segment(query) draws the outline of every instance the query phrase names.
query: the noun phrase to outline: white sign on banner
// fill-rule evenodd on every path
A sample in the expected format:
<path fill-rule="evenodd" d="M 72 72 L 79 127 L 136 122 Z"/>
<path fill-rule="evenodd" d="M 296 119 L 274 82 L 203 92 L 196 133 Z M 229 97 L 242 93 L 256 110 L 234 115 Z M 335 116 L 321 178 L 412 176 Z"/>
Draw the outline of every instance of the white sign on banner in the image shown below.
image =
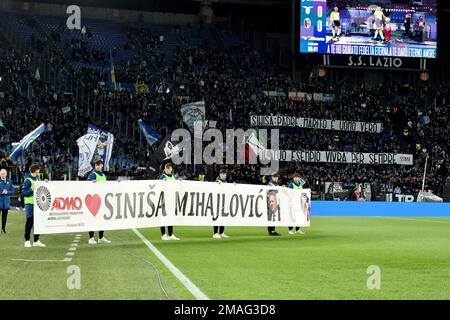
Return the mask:
<path fill-rule="evenodd" d="M 35 234 L 48 234 L 154 227 L 171 225 L 176 226 L 299 226 L 310 227 L 311 193 L 310 189 L 301 190 L 257 185 L 236 184 L 232 183 L 220 184 L 210 182 L 188 181 L 140 180 L 142 181 L 112 181 L 100 183 L 94 183 L 86 181 L 72 181 L 38 182 L 35 190 L 34 219 Z"/>
<path fill-rule="evenodd" d="M 413 154 L 380 153 L 364 153 L 356 152 L 334 151 L 316 151 L 306 150 L 302 151 L 280 150 L 275 151 L 266 149 L 259 154 L 266 159 L 270 159 L 278 161 L 295 162 L 310 162 L 353 164 L 389 165 L 413 165 Z"/>
<path fill-rule="evenodd" d="M 347 131 L 377 133 L 382 132 L 383 128 L 382 123 L 361 122 L 357 121 L 337 120 L 306 118 L 291 116 L 285 116 L 255 115 L 251 115 L 250 120 L 251 126 L 255 126 L 259 127 L 263 126 L 270 127 L 295 127 L 313 129 L 330 130 Z"/>

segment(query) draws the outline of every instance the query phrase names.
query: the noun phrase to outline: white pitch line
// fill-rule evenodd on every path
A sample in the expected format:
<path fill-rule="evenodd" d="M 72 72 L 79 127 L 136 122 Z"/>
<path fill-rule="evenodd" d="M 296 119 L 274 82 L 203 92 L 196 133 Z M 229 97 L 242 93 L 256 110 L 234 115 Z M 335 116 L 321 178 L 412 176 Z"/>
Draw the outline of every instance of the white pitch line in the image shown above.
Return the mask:
<path fill-rule="evenodd" d="M 424 220 L 428 218 L 420 219 L 407 218 L 397 217 L 385 217 L 383 218 L 397 219 L 404 220 L 408 220 L 422 222 L 440 223 L 446 224 L 450 224 L 450 221 L 440 221 L 426 220 Z"/>
<path fill-rule="evenodd" d="M 171 262 L 146 238 L 136 229 L 132 229 L 133 231 L 146 245 L 158 258 L 172 273 L 194 296 L 197 300 L 209 300 L 209 298 L 189 279 Z"/>
<path fill-rule="evenodd" d="M 73 256 L 75 255 L 75 251 L 77 250 L 78 244 L 78 243 L 80 240 L 81 235 L 76 235 L 73 241 L 70 245 L 66 254 L 66 258 L 64 258 L 63 262 L 69 262 L 71 261 Z"/>

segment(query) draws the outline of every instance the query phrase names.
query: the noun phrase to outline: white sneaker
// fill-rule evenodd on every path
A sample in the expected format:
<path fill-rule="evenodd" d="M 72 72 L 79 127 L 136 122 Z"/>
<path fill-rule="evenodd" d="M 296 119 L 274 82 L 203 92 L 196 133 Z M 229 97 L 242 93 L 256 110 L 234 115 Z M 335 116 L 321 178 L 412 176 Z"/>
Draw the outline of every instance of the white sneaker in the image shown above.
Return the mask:
<path fill-rule="evenodd" d="M 229 238 L 229 236 L 223 233 L 219 235 L 221 236 L 219 237 L 224 238 Z"/>
<path fill-rule="evenodd" d="M 102 238 L 100 238 L 98 239 L 98 243 L 101 243 L 108 244 L 112 242 L 104 237 Z"/>
<path fill-rule="evenodd" d="M 93 238 L 91 238 L 88 240 L 88 244 L 93 245 L 97 244 L 96 240 L 94 240 L 96 239 L 92 237 Z"/>
<path fill-rule="evenodd" d="M 216 232 L 213 236 L 213 238 L 217 239 L 221 239 L 221 235 L 217 233 Z"/>
<path fill-rule="evenodd" d="M 25 241 L 24 246 L 26 248 L 31 248 L 32 246 L 30 241 Z"/>
<path fill-rule="evenodd" d="M 169 238 L 169 240 L 181 240 L 175 236 L 173 233 Z"/>
<path fill-rule="evenodd" d="M 169 236 L 166 234 L 164 234 L 161 239 L 167 241 L 165 240 L 170 240 Z"/>
<path fill-rule="evenodd" d="M 299 229 L 299 230 L 296 231 L 296 234 L 299 234 L 304 235 L 305 233 L 305 232 Z"/>
<path fill-rule="evenodd" d="M 33 243 L 33 247 L 46 247 L 46 245 L 44 244 L 39 240 Z"/>
<path fill-rule="evenodd" d="M 293 230 L 289 230 L 289 234 L 293 235 L 294 233 L 295 235 L 295 231 Z"/>

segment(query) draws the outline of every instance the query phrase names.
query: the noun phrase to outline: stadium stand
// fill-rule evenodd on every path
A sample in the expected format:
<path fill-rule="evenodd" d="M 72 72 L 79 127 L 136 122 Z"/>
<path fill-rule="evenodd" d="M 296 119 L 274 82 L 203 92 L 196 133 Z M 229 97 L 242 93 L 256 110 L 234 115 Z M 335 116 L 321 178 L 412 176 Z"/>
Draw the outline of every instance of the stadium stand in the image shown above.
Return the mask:
<path fill-rule="evenodd" d="M 264 90 L 288 91 L 305 89 L 306 84 L 293 79 L 266 56 L 243 41 L 232 31 L 199 25 L 179 26 L 139 23 L 121 24 L 109 21 L 86 19 L 83 23 L 86 32 L 65 30 L 63 18 L 48 16 L 25 17 L 20 14 L 0 13 L 0 18 L 9 29 L 17 30 L 14 40 L 24 44 L 25 50 L 16 51 L 6 32 L 3 40 L 0 67 L 4 75 L 0 87 L 3 97 L 0 101 L 0 117 L 4 123 L 8 134 L 2 138 L 2 157 L 6 158 L 8 152 L 7 143 L 16 142 L 42 122 L 48 122 L 50 129 L 33 144 L 26 156 L 17 163 L 17 177 L 32 162 L 44 163 L 47 172 L 55 178 L 76 178 L 78 150 L 74 141 L 82 135 L 88 123 L 95 123 L 117 135 L 110 174 L 116 176 L 151 177 L 156 174 L 146 169 L 151 155 L 135 123 L 140 118 L 151 123 L 155 130 L 163 134 L 184 125 L 179 110 L 184 100 L 180 97 L 189 96 L 191 101 L 206 100 L 208 119 L 218 121 L 219 128 L 248 127 L 250 114 L 293 115 L 303 117 L 382 122 L 384 130 L 378 134 L 305 130 L 286 128 L 281 130 L 282 148 L 292 150 L 339 150 L 365 152 L 414 153 L 415 163 L 414 167 L 329 164 L 314 165 L 314 171 L 311 164 L 283 165 L 280 173 L 284 176 L 299 168 L 305 180 L 318 191 L 323 190 L 325 181 L 338 181 L 377 182 L 392 186 L 400 183 L 406 192 L 418 192 L 421 188 L 421 176 L 426 154 L 432 156 L 426 187 L 439 193 L 448 174 L 450 143 L 446 107 L 434 104 L 434 99 L 450 101 L 449 85 L 442 85 L 436 88 L 422 86 L 419 91 L 415 86 L 384 84 L 369 88 L 355 87 L 349 83 L 333 86 L 325 85 L 322 92 L 335 93 L 335 102 L 291 101 L 286 98 L 265 97 Z M 117 82 L 148 84 L 149 93 L 141 93 L 111 90 L 98 84 L 107 82 L 111 64 L 115 66 Z M 235 165 L 230 174 L 236 182 L 261 183 L 257 169 Z M 194 180 L 199 169 L 186 166 L 180 173 Z M 422 121 L 423 114 L 430 118 L 426 125 Z M 403 135 L 405 129 L 409 130 L 408 138 Z"/>

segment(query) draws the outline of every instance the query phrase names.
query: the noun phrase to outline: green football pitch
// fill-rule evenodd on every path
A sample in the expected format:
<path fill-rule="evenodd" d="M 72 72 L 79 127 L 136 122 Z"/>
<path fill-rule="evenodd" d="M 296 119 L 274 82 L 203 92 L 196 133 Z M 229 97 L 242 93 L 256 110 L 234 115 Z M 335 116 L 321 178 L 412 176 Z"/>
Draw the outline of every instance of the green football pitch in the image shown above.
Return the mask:
<path fill-rule="evenodd" d="M 440 218 L 312 217 L 312 226 L 306 229 L 306 235 L 287 235 L 287 228 L 277 228 L 282 237 L 268 237 L 265 228 L 228 227 L 225 232 L 232 237 L 228 239 L 212 239 L 212 228 L 196 227 L 175 227 L 175 233 L 182 241 L 161 241 L 158 229 L 139 229 L 140 233 L 188 279 L 210 299 L 450 299 L 450 219 Z M 47 248 L 23 248 L 24 213 L 9 213 L 8 235 L 0 237 L 0 299 L 195 299 L 195 295 L 170 271 L 133 230 L 107 231 L 106 236 L 112 244 L 87 245 L 88 235 L 82 232 L 79 242 L 76 234 L 45 235 L 41 237 Z M 379 289 L 369 289 L 367 284 L 374 275 L 368 273 L 369 266 L 377 266 L 379 270 Z M 74 271 L 79 275 L 80 289 L 72 288 Z"/>

